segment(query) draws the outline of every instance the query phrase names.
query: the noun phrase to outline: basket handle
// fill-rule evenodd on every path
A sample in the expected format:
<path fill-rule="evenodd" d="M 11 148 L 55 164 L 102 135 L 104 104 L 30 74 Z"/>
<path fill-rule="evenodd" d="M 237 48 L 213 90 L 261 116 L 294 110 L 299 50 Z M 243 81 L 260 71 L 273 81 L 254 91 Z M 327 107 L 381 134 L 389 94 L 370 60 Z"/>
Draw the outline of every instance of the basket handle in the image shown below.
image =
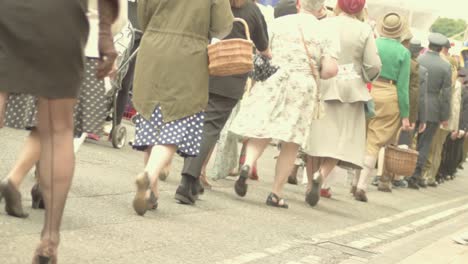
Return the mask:
<path fill-rule="evenodd" d="M 247 40 L 251 41 L 251 39 L 249 27 L 247 23 L 244 19 L 240 18 L 236 18 L 238 17 L 234 18 L 234 22 L 238 22 L 242 23 L 245 29 L 246 36 Z"/>
<path fill-rule="evenodd" d="M 398 144 L 400 137 L 402 130 L 403 132 L 403 127 L 401 127 L 397 130 L 399 131 L 397 132 L 394 145 L 397 146 L 398 146 Z M 408 131 L 408 132 L 413 131 L 415 130 L 413 129 L 409 130 Z"/>

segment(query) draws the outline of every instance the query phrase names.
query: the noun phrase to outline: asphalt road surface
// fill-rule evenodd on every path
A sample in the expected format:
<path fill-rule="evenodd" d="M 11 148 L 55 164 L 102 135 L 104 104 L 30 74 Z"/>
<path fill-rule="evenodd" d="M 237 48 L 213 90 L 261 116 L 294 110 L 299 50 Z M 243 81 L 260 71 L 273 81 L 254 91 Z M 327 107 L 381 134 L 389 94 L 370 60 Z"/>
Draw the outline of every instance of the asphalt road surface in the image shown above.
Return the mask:
<path fill-rule="evenodd" d="M 167 182 L 161 184 L 161 195 L 159 209 L 142 217 L 135 215 L 131 205 L 135 190 L 134 177 L 142 168 L 143 156 L 127 147 L 121 150 L 113 149 L 108 142 L 86 142 L 77 154 L 77 167 L 63 222 L 59 261 L 64 264 L 101 263 L 227 263 L 237 264 L 244 263 L 326 264 L 343 263 L 396 263 L 444 235 L 456 232 L 468 219 L 468 172 L 460 172 L 458 178 L 439 187 L 420 191 L 406 190 L 395 190 L 390 194 L 377 192 L 374 186 L 369 188 L 369 203 L 356 202 L 351 196 L 344 177 L 333 186 L 333 199 L 322 199 L 317 207 L 312 208 L 304 202 L 304 186 L 287 185 L 285 195 L 291 207 L 287 210 L 267 207 L 264 202 L 270 190 L 273 177 L 276 148 L 269 148 L 259 162 L 260 182 L 250 182 L 249 191 L 245 198 L 239 198 L 234 194 L 232 178 L 215 182 L 213 190 L 207 192 L 195 206 L 179 205 L 173 198 L 178 181 L 182 160 L 177 158 Z M 32 172 L 21 189 L 25 208 L 30 214 L 29 218 L 22 220 L 6 216 L 3 210 L 0 211 L 0 264 L 30 263 L 33 251 L 38 241 L 44 212 L 31 209 L 29 191 L 34 182 Z M 8 172 L 27 133 L 3 128 L 0 133 L 1 159 L 0 168 L 1 178 Z M 424 237 L 411 240 L 407 239 L 422 233 Z M 400 249 L 388 252 L 401 241 Z"/>

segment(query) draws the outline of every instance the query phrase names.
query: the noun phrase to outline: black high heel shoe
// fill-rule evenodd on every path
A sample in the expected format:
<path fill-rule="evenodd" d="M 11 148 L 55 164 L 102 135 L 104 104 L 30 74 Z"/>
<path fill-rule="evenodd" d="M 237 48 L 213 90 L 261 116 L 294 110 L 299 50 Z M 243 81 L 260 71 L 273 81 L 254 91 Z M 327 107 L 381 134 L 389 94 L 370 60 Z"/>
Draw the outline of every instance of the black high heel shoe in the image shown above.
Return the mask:
<path fill-rule="evenodd" d="M 58 244 L 57 243 L 47 242 L 41 242 L 41 243 L 36 250 L 33 259 L 32 263 L 35 264 L 57 264 L 58 260 L 57 259 L 57 248 Z"/>
<path fill-rule="evenodd" d="M 49 257 L 39 256 L 38 255 L 39 264 L 51 264 L 51 259 Z"/>
<path fill-rule="evenodd" d="M 0 182 L 0 196 L 3 196 L 5 199 L 5 211 L 6 211 L 8 215 L 15 217 L 22 218 L 27 218 L 28 214 L 23 211 L 23 209 L 21 201 L 21 193 L 7 180 L 3 180 L 5 181 Z"/>
<path fill-rule="evenodd" d="M 31 190 L 32 202 L 32 208 L 35 209 L 45 209 L 45 207 L 43 197 L 38 183 L 36 183 Z"/>

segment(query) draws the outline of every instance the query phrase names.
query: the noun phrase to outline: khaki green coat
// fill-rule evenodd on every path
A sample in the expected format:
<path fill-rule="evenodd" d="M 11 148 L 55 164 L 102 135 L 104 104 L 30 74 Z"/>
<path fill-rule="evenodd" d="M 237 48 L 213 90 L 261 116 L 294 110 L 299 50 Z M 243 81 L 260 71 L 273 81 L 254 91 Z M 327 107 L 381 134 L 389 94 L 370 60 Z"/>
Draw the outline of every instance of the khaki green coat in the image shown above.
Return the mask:
<path fill-rule="evenodd" d="M 135 75 L 133 100 L 136 110 L 146 118 L 150 119 L 151 115 L 157 106 L 161 106 L 164 122 L 168 122 L 192 115 L 204 110 L 208 101 L 208 65 L 207 46 L 209 42 L 209 36 L 217 38 L 223 38 L 229 34 L 232 28 L 233 18 L 229 0 L 138 0 L 138 17 L 140 25 L 144 33 L 137 58 Z"/>
<path fill-rule="evenodd" d="M 414 123 L 418 120 L 419 104 L 419 95 L 420 85 L 419 68 L 419 64 L 416 60 L 412 59 L 411 62 L 410 83 L 409 97 L 410 101 L 410 113 L 409 117 L 410 123 Z"/>

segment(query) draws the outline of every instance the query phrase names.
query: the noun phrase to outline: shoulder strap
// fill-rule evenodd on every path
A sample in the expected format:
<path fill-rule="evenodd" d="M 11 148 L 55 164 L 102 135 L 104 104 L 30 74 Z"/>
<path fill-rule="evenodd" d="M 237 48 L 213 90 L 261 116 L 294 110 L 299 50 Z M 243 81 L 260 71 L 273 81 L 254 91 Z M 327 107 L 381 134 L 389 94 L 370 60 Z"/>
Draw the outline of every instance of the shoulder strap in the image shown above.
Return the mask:
<path fill-rule="evenodd" d="M 316 83 L 319 95 L 320 93 L 319 87 L 320 75 L 318 69 L 310 51 L 305 40 L 304 34 L 302 29 L 299 25 L 299 29 L 303 45 L 305 49 L 309 62 L 309 66 L 311 70 L 311 74 L 312 74 L 316 82 Z"/>

